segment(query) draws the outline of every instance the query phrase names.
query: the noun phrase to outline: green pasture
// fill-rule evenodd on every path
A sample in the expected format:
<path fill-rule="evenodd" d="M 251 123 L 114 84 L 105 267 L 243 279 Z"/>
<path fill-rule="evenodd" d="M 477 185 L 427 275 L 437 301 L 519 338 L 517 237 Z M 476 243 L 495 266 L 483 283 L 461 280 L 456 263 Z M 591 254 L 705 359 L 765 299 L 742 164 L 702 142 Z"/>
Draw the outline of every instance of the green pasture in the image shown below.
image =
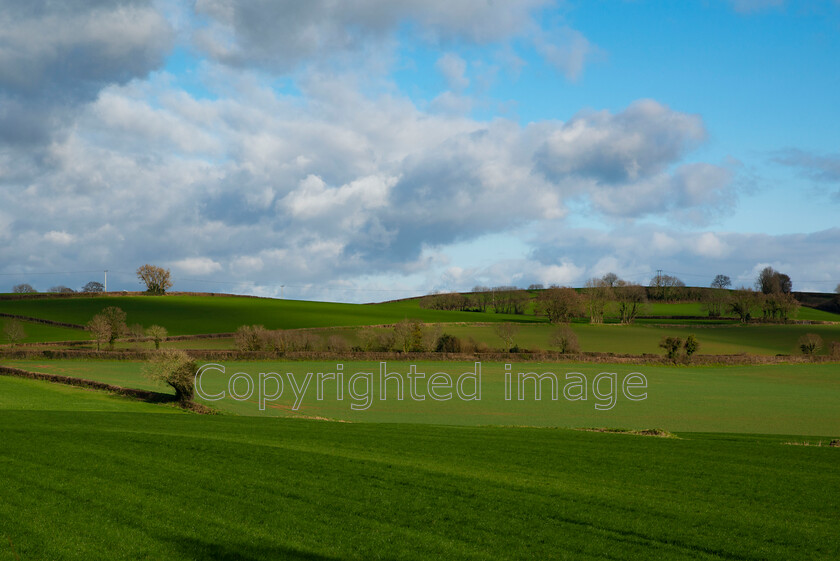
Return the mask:
<path fill-rule="evenodd" d="M 671 431 L 824 435 L 840 437 L 840 363 L 711 367 L 670 367 L 620 364 L 512 363 L 512 400 L 505 400 L 504 363 L 482 363 L 482 400 L 464 401 L 453 392 L 451 400 L 433 400 L 425 385 L 433 373 L 444 372 L 454 381 L 464 372 L 475 371 L 473 362 L 387 362 L 387 371 L 399 373 L 403 381 L 403 400 L 397 400 L 397 381 L 390 381 L 383 401 L 379 391 L 379 362 L 340 361 L 344 370 L 343 400 L 337 399 L 337 382 L 325 380 L 323 399 L 317 400 L 317 373 L 337 373 L 337 362 L 289 361 L 222 362 L 224 373 L 212 369 L 201 378 L 205 396 L 225 392 L 225 398 L 214 401 L 198 400 L 227 414 L 250 416 L 281 416 L 321 418 L 356 422 L 581 427 L 662 428 Z M 128 387 L 168 392 L 142 375 L 142 362 L 58 360 L 46 361 L 17 360 L 3 364 L 28 370 L 91 379 Z M 554 373 L 558 380 L 558 400 L 552 400 L 550 381 L 543 381 L 541 400 L 536 401 L 533 381 L 527 381 L 525 400 L 518 400 L 515 383 L 518 372 Z M 259 373 L 277 372 L 284 380 L 283 395 L 275 401 L 267 400 L 260 411 Z M 619 386 L 627 375 L 639 372 L 647 379 L 647 398 L 638 402 L 628 399 Z M 567 373 L 583 373 L 587 383 L 587 400 L 570 401 L 562 395 Z M 251 395 L 239 401 L 229 395 L 229 378 L 240 371 L 249 375 L 254 384 Z M 422 401 L 411 398 L 407 377 L 411 363 L 427 377 L 418 383 L 418 392 L 427 396 Z M 286 373 L 293 374 L 297 388 L 303 388 L 307 373 L 313 373 L 299 408 L 294 410 L 295 392 Z M 611 389 L 609 381 L 602 381 L 597 393 L 591 386 L 600 372 L 616 373 L 617 386 Z M 357 372 L 372 373 L 371 379 L 356 382 L 355 400 L 349 392 L 350 377 Z M 247 384 L 243 378 L 233 389 L 245 397 Z M 276 382 L 266 380 L 265 395 L 276 392 Z M 369 393 L 371 402 L 367 409 L 354 409 L 351 405 L 363 406 Z M 614 407 L 600 411 L 595 405 L 607 406 L 614 398 Z"/>
<path fill-rule="evenodd" d="M 52 410 L 54 386 L 50 383 L 0 379 L 0 392 L 19 395 L 0 409 L 0 482 L 0 561 L 43 559 L 297 560 L 446 559 L 738 559 L 743 560 L 838 559 L 840 546 L 836 536 L 840 495 L 839 449 L 786 445 L 803 437 L 682 433 L 675 439 L 543 429 L 320 422 L 304 420 L 168 414 L 169 409 L 106 396 L 118 408 L 110 411 Z M 85 407 L 76 393 L 65 396 L 69 405 Z"/>
<path fill-rule="evenodd" d="M 377 304 L 350 304 L 239 297 L 214 297 L 168 295 L 164 296 L 105 296 L 97 298 L 71 298 L 6 300 L 0 301 L 1 312 L 82 325 L 107 306 L 118 306 L 126 312 L 128 325 L 138 323 L 144 326 L 156 324 L 166 327 L 171 335 L 233 332 L 241 325 L 261 324 L 270 329 L 288 329 L 310 327 L 350 326 L 394 323 L 406 318 L 419 319 L 425 322 L 448 322 L 498 321 L 532 322 L 546 320 L 532 316 L 441 311 L 422 309 L 416 300 Z"/>

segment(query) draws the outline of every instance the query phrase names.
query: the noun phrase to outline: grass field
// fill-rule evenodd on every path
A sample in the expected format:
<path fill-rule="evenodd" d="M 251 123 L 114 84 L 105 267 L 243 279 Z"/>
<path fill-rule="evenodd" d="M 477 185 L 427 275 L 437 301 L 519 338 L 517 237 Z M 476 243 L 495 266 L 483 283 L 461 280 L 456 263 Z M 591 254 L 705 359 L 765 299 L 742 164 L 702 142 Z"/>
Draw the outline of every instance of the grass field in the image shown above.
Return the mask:
<path fill-rule="evenodd" d="M 558 427 L 616 427 L 637 429 L 662 428 L 670 431 L 793 434 L 840 437 L 840 364 L 813 364 L 729 367 L 668 367 L 613 364 L 520 363 L 512 365 L 513 380 L 518 372 L 555 373 L 559 380 L 558 400 L 551 400 L 550 382 L 543 382 L 543 396 L 535 401 L 533 382 L 528 382 L 526 399 L 520 401 L 514 392 L 510 401 L 505 400 L 503 363 L 482 363 L 482 395 L 480 401 L 463 401 L 455 395 L 448 401 L 434 401 L 423 388 L 433 373 L 446 372 L 454 380 L 462 373 L 474 370 L 474 362 L 388 362 L 388 371 L 402 374 L 404 400 L 396 400 L 396 381 L 389 384 L 387 400 L 382 400 L 378 388 L 379 362 L 342 362 L 345 373 L 343 400 L 336 400 L 336 382 L 325 381 L 323 400 L 317 400 L 315 373 L 336 372 L 336 362 L 224 362 L 225 374 L 212 371 L 201 378 L 206 395 L 226 392 L 225 399 L 203 402 L 226 413 L 249 416 L 285 416 L 337 419 L 358 422 L 415 423 L 461 425 L 505 425 Z M 140 362 L 59 360 L 51 361 L 9 361 L 4 364 L 27 370 L 92 379 L 122 386 L 161 391 L 169 391 L 144 378 Z M 275 372 L 284 377 L 284 392 L 277 401 L 268 401 L 261 412 L 256 387 L 248 399 L 238 402 L 227 393 L 229 376 L 240 372 L 249 373 L 256 386 L 261 372 Z M 611 393 L 608 382 L 601 382 L 599 399 L 592 388 L 593 381 L 600 372 L 615 372 L 619 384 L 629 373 L 640 372 L 647 378 L 647 400 L 631 402 L 617 386 Z M 355 411 L 350 404 L 362 405 L 365 399 L 352 399 L 347 388 L 351 376 L 358 371 L 373 373 L 370 408 Z M 588 381 L 587 400 L 569 401 L 562 394 L 566 372 L 582 373 Z M 418 393 L 427 394 L 423 401 L 411 399 L 408 386 L 409 363 L 428 376 L 418 387 Z M 314 373 L 298 410 L 293 410 L 295 392 L 285 373 L 292 373 L 300 389 L 308 372 Z M 607 405 L 612 394 L 616 400 L 613 409 L 597 410 L 595 404 Z M 359 382 L 357 395 L 365 395 L 364 382 Z M 244 381 L 235 389 L 244 395 Z M 274 391 L 274 386 L 267 383 L 267 393 Z"/>
<path fill-rule="evenodd" d="M 0 301 L 0 312 L 15 314 L 75 324 L 84 324 L 107 306 L 118 306 L 126 312 L 128 324 L 139 323 L 145 326 L 156 324 L 165 326 L 171 335 L 232 332 L 242 325 L 261 324 L 270 329 L 283 329 L 381 324 L 393 323 L 408 318 L 431 322 L 490 321 L 534 322 L 546 320 L 532 316 L 440 311 L 421 309 L 416 300 L 367 305 L 234 297 L 168 296 L 113 296 L 98 298 L 67 298 Z"/>
<path fill-rule="evenodd" d="M 204 416 L 86 389 L 0 375 L 0 561 L 40 559 L 338 560 L 349 559 L 702 559 L 775 560 L 840 558 L 837 528 L 840 523 L 840 448 L 826 446 L 840 435 L 840 363 L 757 366 L 656 366 L 621 364 L 511 363 L 514 381 L 518 372 L 556 372 L 560 382 L 557 400 L 551 399 L 550 382 L 544 382 L 542 400 L 534 399 L 534 382 L 526 382 L 524 399 L 505 400 L 505 364 L 482 363 L 481 400 L 433 400 L 426 382 L 437 371 L 456 377 L 475 368 L 474 362 L 424 362 L 416 365 L 426 376 L 416 387 L 425 400 L 411 398 L 408 361 L 388 362 L 387 371 L 401 374 L 405 399 L 396 400 L 397 383 L 389 381 L 387 401 L 379 394 L 379 362 L 343 361 L 344 399 L 338 400 L 336 382 L 327 381 L 320 401 L 314 375 L 296 410 L 294 403 L 308 373 L 337 372 L 337 362 L 293 361 L 230 362 L 202 378 L 204 393 L 227 392 L 223 400 L 205 401 L 222 415 Z M 164 324 L 172 335 L 232 331 L 242 324 L 263 324 L 270 328 L 325 327 L 321 334 L 342 333 L 353 343 L 353 332 L 338 327 L 390 323 L 407 317 L 446 323 L 446 332 L 500 346 L 493 326 L 457 322 L 522 321 L 516 343 L 525 348 L 547 348 L 552 327 L 539 318 L 421 310 L 415 301 L 367 306 L 237 298 L 166 296 L 0 302 L 0 311 L 81 324 L 108 304 L 126 309 L 129 323 Z M 584 351 L 658 354 L 661 336 L 697 334 L 703 354 L 792 354 L 799 334 L 814 331 L 827 342 L 840 339 L 840 325 L 753 325 L 650 319 L 631 326 L 572 324 Z M 170 391 L 145 378 L 138 360 L 2 360 L 3 365 L 157 391 Z M 261 371 L 284 375 L 284 394 L 260 411 L 257 391 L 246 397 L 242 378 L 233 388 L 243 400 L 231 398 L 229 378 L 242 371 L 258 382 Z M 25 323 L 31 340 L 68 340 L 87 336 L 83 332 Z M 576 427 L 659 428 L 675 433 L 673 438 L 569 430 Z M 630 400 L 619 384 L 636 371 L 646 376 L 646 400 Z M 570 401 L 562 392 L 571 371 L 586 377 L 586 400 Z M 230 348 L 232 339 L 167 342 L 180 348 Z M 616 372 L 616 383 L 591 384 L 601 372 Z M 351 387 L 349 381 L 356 372 L 369 372 Z M 677 313 L 693 315 L 684 304 Z M 651 315 L 670 315 L 655 307 Z"/>
<path fill-rule="evenodd" d="M 140 323 L 145 326 L 156 324 L 165 326 L 172 335 L 233 332 L 241 325 L 261 324 L 270 329 L 291 329 L 309 327 L 327 327 L 389 324 L 408 318 L 421 320 L 428 323 L 483 322 L 511 321 L 521 323 L 544 323 L 545 319 L 527 315 L 517 315 L 431 310 L 420 308 L 417 299 L 378 304 L 348 304 L 236 297 L 168 296 L 112 296 L 97 298 L 69 298 L 6 300 L 0 301 L 1 312 L 82 325 L 107 306 L 118 306 L 126 312 L 128 324 Z M 656 304 L 648 304 L 647 315 L 702 316 L 699 304 Z M 840 321 L 840 315 L 802 307 L 799 319 Z"/>
<path fill-rule="evenodd" d="M 24 321 L 19 321 L 24 330 L 26 337 L 20 342 L 25 343 L 63 341 L 78 341 L 91 339 L 89 333 L 76 329 L 69 328 Z M 10 320 L 6 318 L 0 318 L 0 330 L 5 323 Z M 6 343 L 2 339 L 2 335 L 0 335 L 0 341 Z"/>
<path fill-rule="evenodd" d="M 4 396 L 12 383 L 24 389 L 12 392 L 0 412 L 0 479 L 3 483 L 0 517 L 0 559 L 285 559 L 308 560 L 367 559 L 607 558 L 614 559 L 837 559 L 840 549 L 836 536 L 840 480 L 837 448 L 782 445 L 800 437 L 726 436 L 690 433 L 673 439 L 543 429 L 328 423 L 301 420 L 161 414 L 168 409 L 106 396 L 99 406 L 122 411 L 40 410 L 52 408 L 54 387 L 48 383 L 0 379 Z M 77 408 L 90 403 L 77 392 L 60 401 Z"/>

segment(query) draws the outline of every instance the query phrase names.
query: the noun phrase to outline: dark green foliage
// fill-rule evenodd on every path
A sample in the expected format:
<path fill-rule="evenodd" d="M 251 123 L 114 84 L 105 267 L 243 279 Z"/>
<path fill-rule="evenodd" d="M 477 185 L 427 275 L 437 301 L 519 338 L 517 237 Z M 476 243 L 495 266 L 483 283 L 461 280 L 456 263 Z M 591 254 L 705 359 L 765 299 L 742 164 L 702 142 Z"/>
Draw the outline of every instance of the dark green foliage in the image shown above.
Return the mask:
<path fill-rule="evenodd" d="M 460 339 L 450 334 L 444 333 L 438 338 L 435 349 L 436 352 L 455 353 L 460 353 L 462 349 L 462 345 Z"/>

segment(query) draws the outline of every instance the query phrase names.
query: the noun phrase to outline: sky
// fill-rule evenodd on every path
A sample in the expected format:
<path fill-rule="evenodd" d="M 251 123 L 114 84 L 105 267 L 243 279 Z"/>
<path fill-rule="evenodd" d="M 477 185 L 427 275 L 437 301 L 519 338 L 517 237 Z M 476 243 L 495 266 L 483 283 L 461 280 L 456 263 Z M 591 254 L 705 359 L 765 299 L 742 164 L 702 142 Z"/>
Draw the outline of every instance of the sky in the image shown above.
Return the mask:
<path fill-rule="evenodd" d="M 717 274 L 729 275 L 735 286 L 750 285 L 766 265 L 791 275 L 795 290 L 831 292 L 840 282 L 840 0 L 553 1 L 549 0 L 307 0 L 77 0 L 62 2 L 0 0 L 0 292 L 26 282 L 40 290 L 108 279 L 108 290 L 140 290 L 135 270 L 146 262 L 171 269 L 175 290 L 235 293 L 312 300 L 367 302 L 484 286 L 577 285 L 610 272 L 644 285 L 661 269 L 693 286 L 707 286 Z"/>

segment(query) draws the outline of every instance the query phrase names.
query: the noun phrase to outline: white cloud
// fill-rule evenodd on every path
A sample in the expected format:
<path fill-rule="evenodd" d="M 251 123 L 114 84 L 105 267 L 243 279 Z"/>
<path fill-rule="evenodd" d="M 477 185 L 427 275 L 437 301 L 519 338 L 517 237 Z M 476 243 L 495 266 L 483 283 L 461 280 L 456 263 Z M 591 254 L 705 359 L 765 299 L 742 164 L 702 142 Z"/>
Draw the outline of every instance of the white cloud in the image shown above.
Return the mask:
<path fill-rule="evenodd" d="M 222 270 L 221 264 L 207 257 L 192 257 L 173 262 L 172 266 L 186 274 L 195 275 L 208 275 Z"/>
<path fill-rule="evenodd" d="M 445 54 L 439 58 L 435 65 L 447 81 L 448 86 L 451 90 L 460 91 L 468 87 L 469 83 L 469 79 L 465 75 L 467 66 L 466 61 L 456 54 L 451 52 Z"/>
<path fill-rule="evenodd" d="M 67 232 L 61 231 L 48 231 L 44 236 L 45 241 L 46 241 L 60 245 L 69 245 L 75 241 L 75 236 Z"/>

